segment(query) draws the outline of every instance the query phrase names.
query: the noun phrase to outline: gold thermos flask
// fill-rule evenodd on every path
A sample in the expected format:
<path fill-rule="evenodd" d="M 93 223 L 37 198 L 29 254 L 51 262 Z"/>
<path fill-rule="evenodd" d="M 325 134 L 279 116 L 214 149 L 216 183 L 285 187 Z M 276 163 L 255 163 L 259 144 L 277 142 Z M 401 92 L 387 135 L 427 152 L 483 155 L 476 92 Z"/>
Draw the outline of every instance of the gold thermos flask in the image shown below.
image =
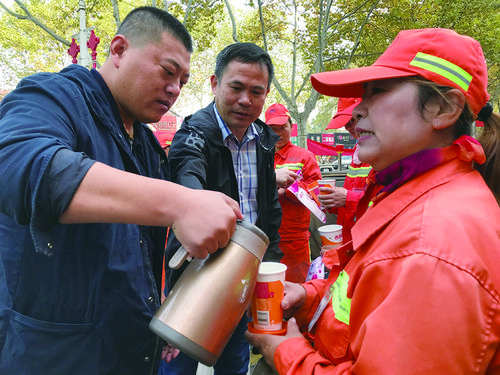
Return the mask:
<path fill-rule="evenodd" d="M 210 255 L 203 260 L 197 259 L 192 260 L 172 289 L 150 323 L 150 329 L 170 344 L 196 360 L 208 366 L 214 365 L 242 317 L 250 300 L 256 281 L 259 266 L 270 241 L 265 233 L 255 226 L 247 222 L 238 221 L 236 229 L 227 246 Z M 168 264 L 175 269 L 176 265 L 172 261 Z M 185 254 L 185 249 L 178 249 Z M 173 259 L 179 254 L 179 250 Z"/>

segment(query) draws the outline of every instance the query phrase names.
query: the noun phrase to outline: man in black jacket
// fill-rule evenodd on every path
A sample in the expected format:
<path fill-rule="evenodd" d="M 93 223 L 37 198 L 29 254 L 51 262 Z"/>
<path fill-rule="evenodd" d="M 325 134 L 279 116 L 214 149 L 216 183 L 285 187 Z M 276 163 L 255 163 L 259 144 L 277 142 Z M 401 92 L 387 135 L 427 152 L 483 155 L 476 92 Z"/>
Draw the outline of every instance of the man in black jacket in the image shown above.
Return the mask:
<path fill-rule="evenodd" d="M 264 50 L 252 43 L 237 43 L 228 46 L 217 55 L 215 74 L 210 78 L 214 100 L 210 105 L 186 118 L 173 139 L 169 155 L 172 181 L 191 188 L 211 190 L 222 192 L 238 201 L 245 220 L 255 224 L 269 236 L 270 244 L 264 257 L 264 261 L 279 261 L 283 255 L 278 247 L 281 210 L 278 199 L 274 166 L 274 153 L 275 145 L 279 137 L 263 122 L 258 119 L 269 91 L 274 72 L 270 57 Z M 244 316 L 214 367 L 216 374 L 247 374 L 249 355 L 249 347 L 244 337 L 248 318 Z M 188 375 L 196 373 L 197 362 L 182 353 L 169 363 L 162 362 L 163 373 Z M 180 246 L 174 236 L 169 236 L 167 250 L 167 258 L 171 257 Z M 180 271 L 172 271 L 167 269 L 167 290 L 173 285 L 180 275 Z"/>

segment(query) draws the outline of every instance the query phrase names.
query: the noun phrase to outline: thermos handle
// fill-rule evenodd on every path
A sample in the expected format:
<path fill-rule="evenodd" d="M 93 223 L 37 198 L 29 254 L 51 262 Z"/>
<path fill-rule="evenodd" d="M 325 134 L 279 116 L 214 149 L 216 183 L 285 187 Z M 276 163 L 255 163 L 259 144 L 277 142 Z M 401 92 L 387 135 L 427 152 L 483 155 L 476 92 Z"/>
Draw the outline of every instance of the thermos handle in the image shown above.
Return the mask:
<path fill-rule="evenodd" d="M 194 257 L 190 256 L 183 246 L 181 246 L 170 260 L 168 264 L 169 267 L 173 269 L 177 269 L 181 267 L 181 266 L 186 260 L 191 261 Z M 243 220 L 239 219 L 236 222 L 237 224 L 242 225 Z"/>
<path fill-rule="evenodd" d="M 173 269 L 177 269 L 181 267 L 181 265 L 187 260 L 191 262 L 192 258 L 182 245 L 170 260 L 168 264 L 169 267 Z"/>

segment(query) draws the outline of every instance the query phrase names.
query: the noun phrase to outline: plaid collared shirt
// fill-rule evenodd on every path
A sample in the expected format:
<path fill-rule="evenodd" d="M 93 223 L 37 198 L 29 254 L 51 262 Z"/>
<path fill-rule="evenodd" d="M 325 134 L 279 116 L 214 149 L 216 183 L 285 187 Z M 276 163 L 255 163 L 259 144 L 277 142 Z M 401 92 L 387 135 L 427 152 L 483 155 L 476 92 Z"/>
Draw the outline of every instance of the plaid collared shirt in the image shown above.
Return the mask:
<path fill-rule="evenodd" d="M 244 216 L 244 220 L 255 224 L 258 216 L 257 191 L 257 162 L 256 147 L 259 137 L 253 122 L 244 135 L 242 142 L 240 143 L 221 118 L 214 103 L 214 109 L 222 135 L 224 143 L 232 153 L 233 165 L 238 185 L 240 204 L 240 209 Z"/>

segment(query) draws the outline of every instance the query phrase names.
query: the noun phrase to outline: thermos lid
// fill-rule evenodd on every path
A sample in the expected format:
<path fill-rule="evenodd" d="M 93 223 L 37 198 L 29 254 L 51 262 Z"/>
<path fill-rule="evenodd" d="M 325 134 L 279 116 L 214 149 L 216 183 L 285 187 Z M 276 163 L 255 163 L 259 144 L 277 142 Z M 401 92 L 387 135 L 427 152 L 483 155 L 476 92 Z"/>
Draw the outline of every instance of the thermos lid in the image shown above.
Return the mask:
<path fill-rule="evenodd" d="M 261 261 L 269 244 L 269 238 L 261 229 L 254 225 L 248 222 L 238 219 L 236 229 L 231 239 L 231 241 L 235 242 L 249 251 L 253 254 Z M 262 247 L 262 241 L 266 245 Z"/>
<path fill-rule="evenodd" d="M 251 223 L 241 220 L 237 220 L 236 228 L 230 241 L 235 242 L 255 256 L 261 261 L 269 244 L 269 240 L 266 234 L 260 229 Z M 170 268 L 177 269 L 183 264 L 186 259 L 190 261 L 192 260 L 187 251 L 181 246 L 169 261 L 168 265 Z"/>

